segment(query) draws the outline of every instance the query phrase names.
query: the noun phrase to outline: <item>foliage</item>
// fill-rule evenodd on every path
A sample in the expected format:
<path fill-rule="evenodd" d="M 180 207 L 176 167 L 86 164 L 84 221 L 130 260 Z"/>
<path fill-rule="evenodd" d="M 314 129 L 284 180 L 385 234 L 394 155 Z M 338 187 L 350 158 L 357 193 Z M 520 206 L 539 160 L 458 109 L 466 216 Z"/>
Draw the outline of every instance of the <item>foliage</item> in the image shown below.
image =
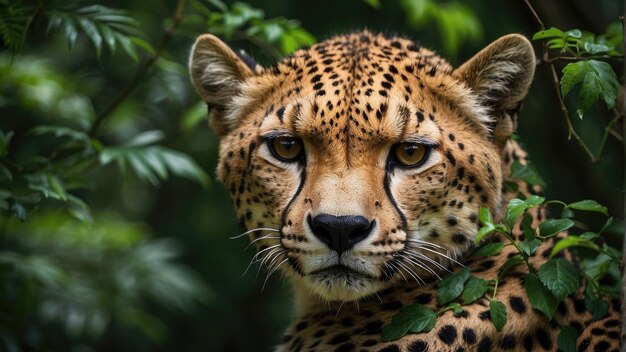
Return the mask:
<path fill-rule="evenodd" d="M 622 45 L 623 35 L 623 29 L 621 24 L 616 22 L 609 25 L 605 33 L 600 35 L 577 29 L 563 31 L 554 27 L 542 30 L 534 34 L 532 39 L 544 41 L 544 57 L 547 62 L 551 63 L 556 60 L 564 60 L 575 61 L 566 64 L 562 70 L 563 75 L 560 79 L 560 99 L 567 97 L 575 87 L 579 87 L 578 91 L 576 109 L 577 115 L 581 120 L 584 116 L 585 112 L 600 100 L 604 101 L 608 109 L 614 109 L 616 104 L 619 86 L 618 77 L 616 73 L 607 61 L 624 59 L 624 49 Z M 615 121 L 611 121 L 606 128 L 604 140 L 599 151 L 596 156 L 589 151 L 587 146 L 575 132 L 569 122 L 570 134 L 574 135 L 590 155 L 592 161 L 596 161 L 602 153 L 606 139 Z M 559 51 L 559 55 L 567 55 L 549 58 L 545 47 Z M 567 112 L 565 118 L 569 119 Z M 561 102 L 563 108 L 565 103 Z"/>
<path fill-rule="evenodd" d="M 469 41 L 478 42 L 482 37 L 482 26 L 475 13 L 471 8 L 459 1 L 452 1 L 444 3 L 431 0 L 401 0 L 400 5 L 406 12 L 409 23 L 413 26 L 418 28 L 422 28 L 426 26 L 431 22 L 435 22 L 441 33 L 441 39 L 444 51 L 450 55 L 455 55 L 463 43 Z"/>
<path fill-rule="evenodd" d="M 210 0 L 206 2 L 211 6 L 206 6 L 201 2 L 195 2 L 195 7 L 207 16 L 206 22 L 212 33 L 228 39 L 249 39 L 260 45 L 277 59 L 296 50 L 301 47 L 313 44 L 316 40 L 311 34 L 301 27 L 298 21 L 280 18 L 265 19 L 264 11 L 254 8 L 247 3 L 235 2 L 229 7 L 220 0 Z"/>
<path fill-rule="evenodd" d="M 187 88 L 186 68 L 163 57 L 169 55 L 165 47 L 185 13 L 204 8 L 201 29 L 195 21 L 184 22 L 181 31 L 212 32 L 230 37 L 244 32 L 248 40 L 282 54 L 313 42 L 313 37 L 295 22 L 281 18 L 266 20 L 262 11 L 243 3 L 235 3 L 230 8 L 218 1 L 193 1 L 186 7 L 178 7 L 156 50 L 143 33 L 138 19 L 130 11 L 81 0 L 62 2 L 14 2 L 0 0 L 0 46 L 11 50 L 11 56 L 0 52 L 0 107 L 3 116 L 14 116 L 0 122 L 0 276 L 2 287 L 0 311 L 3 317 L 0 326 L 3 350 L 65 350 L 98 345 L 116 328 L 158 343 L 166 341 L 169 329 L 160 318 L 164 313 L 178 311 L 189 315 L 199 306 L 212 303 L 210 289 L 194 272 L 179 263 L 181 251 L 177 241 L 153 238 L 149 226 L 122 217 L 114 204 L 93 202 L 93 194 L 117 173 L 124 180 L 116 187 L 136 187 L 131 198 L 149 192 L 142 183 L 161 187 L 172 175 L 191 181 L 205 189 L 210 185 L 209 176 L 190 155 L 166 145 L 174 133 L 163 131 L 164 125 L 146 121 L 141 115 L 160 116 L 147 108 L 137 109 L 129 94 L 143 81 L 150 81 L 148 95 L 141 104 L 166 106 L 160 96 L 175 97 Z M 72 71 L 59 62 L 68 52 L 54 45 L 44 60 L 27 48 L 31 25 L 45 28 L 46 40 L 64 39 L 73 53 L 95 53 L 95 58 L 102 61 L 102 77 Z M 107 92 L 107 75 L 116 73 L 113 66 L 107 66 L 108 59 L 128 66 L 139 61 L 135 75 L 120 92 Z M 182 96 L 177 102 L 187 112 L 183 123 L 187 134 L 206 114 L 206 107 L 199 109 Z M 107 59 L 101 54 L 106 48 L 109 54 Z M 182 88 L 173 85 L 184 80 Z M 120 47 L 126 55 L 117 55 Z"/>
<path fill-rule="evenodd" d="M 586 200 L 568 204 L 558 201 L 547 201 L 542 197 L 533 195 L 525 199 L 514 198 L 510 200 L 502 222 L 495 224 L 492 216 L 487 208 L 480 208 L 479 219 L 482 225 L 475 239 L 476 244 L 480 242 L 487 236 L 495 236 L 495 242 L 488 243 L 477 251 L 474 255 L 483 256 L 496 256 L 506 247 L 513 247 L 514 251 L 500 269 L 497 277 L 486 279 L 474 276 L 467 267 L 455 273 L 445 276 L 438 284 L 437 302 L 440 309 L 436 312 L 429 308 L 421 305 L 413 305 L 403 308 L 383 330 L 382 338 L 388 341 L 399 338 L 410 332 L 421 332 L 428 331 L 434 327 L 435 321 L 423 324 L 424 319 L 435 317 L 448 310 L 454 309 L 460 304 L 469 304 L 485 296 L 489 301 L 490 317 L 495 327 L 499 332 L 506 325 L 507 313 L 505 305 L 496 299 L 499 281 L 504 277 L 506 272 L 519 265 L 523 265 L 528 269 L 524 282 L 524 288 L 532 307 L 551 320 L 559 304 L 568 296 L 575 294 L 581 285 L 581 279 L 586 283 L 585 296 L 585 304 L 595 320 L 602 318 L 608 312 L 608 304 L 605 300 L 605 296 L 617 296 L 619 292 L 619 277 L 617 273 L 621 260 L 621 253 L 604 242 L 601 246 L 600 234 L 611 223 L 612 218 L 607 219 L 607 224 L 597 233 L 587 231 L 580 235 L 571 234 L 559 240 L 553 248 L 548 261 L 537 270 L 529 261 L 542 243 L 552 241 L 553 237 L 573 227 L 573 212 L 561 211 L 565 217 L 558 219 L 546 219 L 539 223 L 537 228 L 532 227 L 532 217 L 528 212 L 542 205 L 555 204 L 562 206 L 564 210 L 575 210 L 585 212 L 593 212 L 606 215 L 608 209 L 594 201 Z M 578 267 L 560 257 L 561 251 L 568 249 L 574 250 L 582 247 L 596 251 L 601 254 Z M 559 336 L 559 345 L 565 349 L 575 343 L 577 335 L 566 327 Z M 518 223 L 524 235 L 524 240 L 517 241 L 513 231 Z M 608 281 L 617 283 L 612 285 L 606 283 L 606 277 L 612 278 Z"/>

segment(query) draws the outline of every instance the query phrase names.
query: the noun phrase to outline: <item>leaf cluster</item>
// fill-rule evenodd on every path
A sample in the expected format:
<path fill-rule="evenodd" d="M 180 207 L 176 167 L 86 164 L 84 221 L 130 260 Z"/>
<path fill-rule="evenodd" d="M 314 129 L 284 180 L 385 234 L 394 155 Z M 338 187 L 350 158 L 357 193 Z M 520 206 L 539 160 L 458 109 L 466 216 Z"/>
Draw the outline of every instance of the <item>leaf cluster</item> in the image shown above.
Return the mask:
<path fill-rule="evenodd" d="M 497 277 L 489 279 L 474 276 L 468 267 L 446 276 L 437 284 L 437 302 L 440 309 L 436 310 L 420 305 L 412 305 L 403 308 L 383 330 L 382 337 L 385 341 L 397 339 L 408 333 L 428 332 L 435 326 L 437 316 L 449 310 L 461 315 L 462 306 L 484 298 L 489 300 L 489 316 L 497 331 L 501 331 L 507 322 L 507 307 L 497 299 L 498 284 L 507 272 L 518 266 L 525 266 L 528 271 L 524 281 L 524 289 L 532 307 L 543 314 L 548 320 L 552 320 L 558 306 L 566 297 L 575 294 L 581 286 L 581 280 L 586 283 L 585 304 L 595 320 L 603 318 L 608 310 L 607 295 L 619 295 L 619 287 L 605 285 L 602 280 L 607 277 L 619 278 L 620 252 L 605 244 L 599 245 L 600 235 L 613 222 L 610 217 L 602 229 L 596 233 L 587 231 L 579 235 L 572 234 L 559 240 L 552 248 L 548 261 L 537 270 L 529 262 L 543 242 L 552 241 L 554 237 L 574 227 L 575 223 L 572 219 L 575 211 L 592 212 L 607 215 L 607 208 L 592 200 L 585 200 L 568 204 L 558 201 L 547 201 L 542 197 L 534 195 L 524 199 L 513 198 L 509 203 L 502 221 L 496 224 L 488 208 L 480 208 L 479 219 L 482 225 L 475 238 L 477 245 L 488 236 L 499 235 L 494 241 L 486 243 L 475 252 L 474 256 L 481 257 L 498 256 L 505 247 L 513 247 L 514 251 L 500 267 Z M 529 211 L 544 204 L 557 204 L 563 206 L 561 218 L 544 220 L 533 228 L 533 218 Z M 575 266 L 560 255 L 564 249 L 587 248 L 601 253 L 596 259 L 584 261 L 580 267 Z M 563 326 L 558 340 L 560 348 L 565 351 L 571 351 L 579 332 Z M 523 240 L 517 241 L 512 231 L 518 224 L 523 233 Z"/>

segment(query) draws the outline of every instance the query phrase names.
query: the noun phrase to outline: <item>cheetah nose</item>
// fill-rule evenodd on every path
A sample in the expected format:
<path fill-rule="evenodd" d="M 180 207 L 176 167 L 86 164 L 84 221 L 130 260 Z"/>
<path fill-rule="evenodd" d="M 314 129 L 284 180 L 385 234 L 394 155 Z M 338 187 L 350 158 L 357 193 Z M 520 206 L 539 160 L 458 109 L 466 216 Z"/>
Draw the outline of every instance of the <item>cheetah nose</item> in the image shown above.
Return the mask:
<path fill-rule="evenodd" d="M 363 216 L 336 216 L 328 214 L 319 214 L 312 218 L 310 214 L 307 219 L 308 224 L 314 235 L 323 242 L 331 249 L 336 251 L 340 257 L 344 251 L 349 250 L 357 243 L 365 239 L 370 234 L 376 221 L 371 222 Z"/>

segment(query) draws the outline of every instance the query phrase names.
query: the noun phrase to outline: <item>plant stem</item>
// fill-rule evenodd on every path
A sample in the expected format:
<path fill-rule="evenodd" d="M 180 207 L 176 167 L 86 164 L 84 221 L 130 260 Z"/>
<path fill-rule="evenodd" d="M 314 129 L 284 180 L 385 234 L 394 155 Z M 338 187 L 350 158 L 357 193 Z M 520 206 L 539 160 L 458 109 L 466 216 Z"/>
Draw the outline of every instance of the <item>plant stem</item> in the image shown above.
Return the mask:
<path fill-rule="evenodd" d="M 157 45 L 154 54 L 145 58 L 142 63 L 137 69 L 131 80 L 121 92 L 98 114 L 89 132 L 89 136 L 95 136 L 99 128 L 105 121 L 117 108 L 135 89 L 148 71 L 157 61 L 164 51 L 169 42 L 174 36 L 176 27 L 179 25 L 183 18 L 183 11 L 185 4 L 185 0 L 178 0 L 175 11 L 172 17 L 172 24 L 165 31 Z"/>
<path fill-rule="evenodd" d="M 552 76 L 555 89 L 562 113 L 568 127 L 568 139 L 571 139 L 572 136 L 578 141 L 580 145 L 590 158 L 592 163 L 596 163 L 598 160 L 578 134 L 573 127 L 569 116 L 569 112 L 563 101 L 563 98 L 561 94 L 560 85 L 558 77 L 554 63 L 550 63 L 550 68 Z"/>
<path fill-rule="evenodd" d="M 554 56 L 544 61 L 545 60 L 541 60 L 537 63 L 551 63 L 557 61 L 580 61 L 592 59 L 618 60 L 623 60 L 623 56 L 614 56 L 602 55 L 600 56 L 581 56 L 583 57 L 577 56 Z"/>
<path fill-rule="evenodd" d="M 574 129 L 571 122 L 568 110 L 563 101 L 560 88 L 560 84 L 554 63 L 559 58 L 550 58 L 547 46 L 545 40 L 542 43 L 542 59 L 538 62 L 549 63 L 552 76 L 560 107 L 568 128 L 568 139 L 571 139 L 572 136 L 578 141 L 580 145 L 588 155 L 593 163 L 599 162 L 598 160 L 578 134 Z M 532 5 L 528 0 L 523 0 L 527 8 L 531 13 L 541 30 L 545 30 L 545 26 L 543 22 Z"/>

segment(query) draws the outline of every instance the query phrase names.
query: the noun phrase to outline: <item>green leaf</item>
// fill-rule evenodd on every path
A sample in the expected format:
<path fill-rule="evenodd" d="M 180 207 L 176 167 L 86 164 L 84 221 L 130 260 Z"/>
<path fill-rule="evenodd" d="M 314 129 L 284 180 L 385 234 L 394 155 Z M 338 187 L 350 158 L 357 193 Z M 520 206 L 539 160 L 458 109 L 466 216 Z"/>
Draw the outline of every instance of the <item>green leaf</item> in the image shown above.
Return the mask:
<path fill-rule="evenodd" d="M 455 316 L 460 316 L 463 314 L 463 310 L 461 305 L 458 303 L 451 303 L 445 308 L 449 308 L 452 309 Z"/>
<path fill-rule="evenodd" d="M 538 239 L 533 239 L 535 240 L 526 240 L 519 242 L 518 246 L 520 247 L 525 254 L 529 256 L 533 255 L 541 243 L 542 242 Z"/>
<path fill-rule="evenodd" d="M 150 130 L 139 134 L 125 144 L 125 146 L 143 146 L 156 143 L 162 140 L 165 136 L 163 132 L 159 130 Z"/>
<path fill-rule="evenodd" d="M 14 216 L 21 221 L 23 221 L 26 219 L 28 212 L 26 208 L 25 208 L 23 204 L 17 201 L 15 201 L 11 203 L 10 209 Z"/>
<path fill-rule="evenodd" d="M 493 225 L 493 219 L 489 209 L 485 207 L 481 207 L 479 210 L 479 218 L 480 222 L 484 225 L 488 225 L 489 224 Z"/>
<path fill-rule="evenodd" d="M 557 242 L 553 247 L 550 254 L 550 257 L 554 257 L 557 253 L 567 248 L 574 247 L 583 247 L 592 249 L 598 251 L 602 250 L 596 244 L 587 239 L 584 239 L 574 235 L 570 235 L 565 237 Z"/>
<path fill-rule="evenodd" d="M 566 218 L 570 218 L 568 219 L 574 218 L 575 214 L 574 213 L 570 208 L 566 207 L 564 207 L 561 213 L 561 218 L 565 219 Z"/>
<path fill-rule="evenodd" d="M 524 263 L 524 261 L 522 257 L 518 254 L 517 254 L 513 256 L 507 259 L 507 260 L 500 268 L 498 277 L 503 277 L 506 272 L 510 269 L 514 267 L 523 263 Z"/>
<path fill-rule="evenodd" d="M 491 224 L 487 224 L 479 229 L 474 240 L 474 243 L 478 244 L 484 237 L 495 230 L 495 227 Z"/>
<path fill-rule="evenodd" d="M 557 342 L 559 349 L 563 352 L 576 352 L 576 343 L 579 335 L 577 329 L 571 326 L 560 326 L 560 330 L 559 334 L 557 338 Z"/>
<path fill-rule="evenodd" d="M 504 246 L 505 245 L 501 242 L 492 242 L 494 243 L 489 243 L 484 245 L 474 253 L 474 256 L 480 257 L 489 256 L 493 256 L 499 254 L 502 250 Z"/>
<path fill-rule="evenodd" d="M 379 9 L 382 6 L 379 0 L 363 0 L 366 4 L 375 9 Z"/>
<path fill-rule="evenodd" d="M 453 274 L 450 274 L 443 278 L 437 285 L 439 289 L 437 297 L 438 303 L 442 305 L 446 304 L 454 300 L 460 296 L 464 288 L 465 282 L 469 279 L 470 275 L 470 270 L 467 266 L 461 270 Z"/>
<path fill-rule="evenodd" d="M 417 333 L 431 331 L 436 322 L 437 314 L 431 309 L 422 305 L 411 305 L 402 308 L 392 319 L 391 323 L 383 328 L 381 339 L 384 341 L 390 341 L 395 340 L 403 336 L 408 332 Z"/>
<path fill-rule="evenodd" d="M 587 309 L 591 314 L 594 321 L 603 318 L 608 312 L 608 303 L 600 297 L 593 293 L 589 287 L 585 292 L 585 305 Z"/>
<path fill-rule="evenodd" d="M 502 302 L 495 300 L 491 300 L 489 306 L 491 319 L 497 331 L 500 332 L 506 323 L 507 321 L 507 315 L 506 306 Z"/>
<path fill-rule="evenodd" d="M 514 178 L 523 180 L 531 185 L 538 185 L 544 188 L 548 187 L 545 182 L 538 172 L 536 168 L 531 164 L 527 161 L 526 165 L 522 164 L 516 159 L 511 166 L 511 177 Z"/>
<path fill-rule="evenodd" d="M 572 220 L 568 219 L 548 219 L 539 224 L 539 232 L 541 236 L 545 237 L 549 237 L 553 236 L 570 228 L 576 224 Z"/>
<path fill-rule="evenodd" d="M 578 269 L 562 258 L 556 259 L 552 258 L 540 267 L 538 274 L 540 281 L 553 293 L 556 298 L 560 301 L 567 296 L 574 293 L 580 285 Z"/>
<path fill-rule="evenodd" d="M 561 88 L 563 97 L 567 96 L 573 87 L 578 84 L 581 84 L 578 100 L 577 108 L 577 112 L 580 118 L 582 118 L 585 110 L 592 106 L 598 99 L 603 98 L 608 108 L 611 109 L 615 106 L 616 98 L 619 85 L 616 74 L 608 63 L 595 60 L 585 60 L 568 64 L 563 70 L 563 75 L 561 79 Z"/>
<path fill-rule="evenodd" d="M 6 132 L 0 131 L 0 158 L 1 158 L 5 157 L 8 153 L 8 148 L 14 133 L 13 131 L 8 131 Z"/>
<path fill-rule="evenodd" d="M 524 287 L 530 302 L 533 308 L 538 310 L 551 320 L 558 306 L 558 302 L 550 290 L 543 285 L 535 274 L 529 272 L 525 278 Z"/>
<path fill-rule="evenodd" d="M 507 211 L 505 215 L 505 222 L 510 229 L 512 229 L 520 215 L 526 210 L 532 208 L 541 204 L 544 202 L 545 198 L 533 195 L 525 200 L 523 200 L 516 198 L 510 200 L 507 207 Z"/>
<path fill-rule="evenodd" d="M 484 296 L 488 289 L 488 285 L 486 280 L 472 276 L 468 280 L 462 293 L 463 301 L 464 304 L 469 304 Z"/>
<path fill-rule="evenodd" d="M 396 340 L 404 336 L 408 331 L 410 324 L 390 324 L 383 327 L 381 337 L 381 341 L 391 341 Z"/>
<path fill-rule="evenodd" d="M 608 216 L 608 207 L 604 206 L 593 200 L 584 200 L 579 202 L 571 203 L 566 207 L 577 210 L 595 212 L 601 213 Z"/>
<path fill-rule="evenodd" d="M 538 32 L 533 35 L 532 40 L 538 40 L 554 38 L 562 38 L 566 36 L 564 32 L 559 29 L 555 27 L 552 27 L 546 30 L 542 30 Z"/>
<path fill-rule="evenodd" d="M 535 240 L 536 236 L 536 231 L 532 226 L 533 220 L 533 216 L 527 213 L 526 213 L 521 223 L 521 227 L 524 234 L 524 236 L 527 241 L 531 241 Z"/>

